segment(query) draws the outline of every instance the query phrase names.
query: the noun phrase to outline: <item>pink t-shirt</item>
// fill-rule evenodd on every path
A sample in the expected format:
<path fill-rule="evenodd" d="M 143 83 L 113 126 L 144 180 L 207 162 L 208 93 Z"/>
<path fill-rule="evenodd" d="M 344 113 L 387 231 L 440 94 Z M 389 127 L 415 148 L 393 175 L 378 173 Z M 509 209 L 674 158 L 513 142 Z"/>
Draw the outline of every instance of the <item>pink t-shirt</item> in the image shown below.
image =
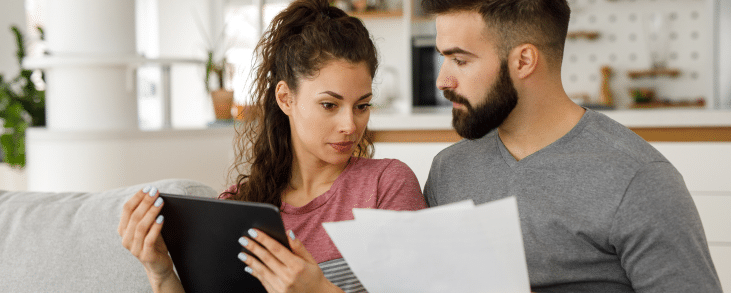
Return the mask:
<path fill-rule="evenodd" d="M 321 225 L 325 222 L 334 222 L 354 219 L 352 212 L 352 208 L 371 208 L 395 210 L 417 210 L 427 208 L 417 179 L 412 170 L 404 163 L 395 159 L 372 159 L 360 158 L 349 164 L 335 181 L 329 190 L 302 207 L 295 207 L 284 202 L 279 210 L 286 230 L 293 230 L 298 239 L 302 242 L 318 263 L 340 258 L 343 258 Z M 225 192 L 220 198 L 229 198 Z"/>

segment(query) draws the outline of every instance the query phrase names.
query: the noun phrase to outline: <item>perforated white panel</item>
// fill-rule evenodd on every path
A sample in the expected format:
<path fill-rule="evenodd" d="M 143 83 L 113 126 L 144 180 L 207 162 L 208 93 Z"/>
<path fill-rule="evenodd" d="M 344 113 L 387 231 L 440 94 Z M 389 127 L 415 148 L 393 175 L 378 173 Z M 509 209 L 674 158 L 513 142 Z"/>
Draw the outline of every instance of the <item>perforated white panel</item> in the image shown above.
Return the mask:
<path fill-rule="evenodd" d="M 621 108 L 629 107 L 631 100 L 629 89 L 636 87 L 653 87 L 658 98 L 674 101 L 693 100 L 704 97 L 708 108 L 713 108 L 713 55 L 712 14 L 709 8 L 708 0 L 629 0 L 619 1 L 597 0 L 568 0 L 573 12 L 568 31 L 594 31 L 600 34 L 599 38 L 592 40 L 581 38 L 567 40 L 562 70 L 562 79 L 568 95 L 589 95 L 592 102 L 598 102 L 602 79 L 600 68 L 609 65 L 613 71 L 610 84 L 616 107 Z M 652 65 L 651 51 L 666 59 L 666 67 L 681 70 L 678 78 L 660 77 L 637 79 L 629 79 L 627 71 L 651 69 Z"/>

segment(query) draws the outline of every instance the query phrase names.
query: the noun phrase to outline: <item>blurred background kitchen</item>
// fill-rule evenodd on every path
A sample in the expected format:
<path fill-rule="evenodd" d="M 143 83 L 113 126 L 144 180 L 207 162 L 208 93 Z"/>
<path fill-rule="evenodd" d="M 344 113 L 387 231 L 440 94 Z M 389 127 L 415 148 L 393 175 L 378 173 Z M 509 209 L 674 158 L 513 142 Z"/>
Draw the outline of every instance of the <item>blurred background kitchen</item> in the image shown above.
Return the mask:
<path fill-rule="evenodd" d="M 97 191 L 168 178 L 195 179 L 222 191 L 227 185 L 227 172 L 234 155 L 232 144 L 235 123 L 245 123 L 253 49 L 272 17 L 289 3 L 284 0 L 0 0 L 0 113 L 3 149 L 11 151 L 0 163 L 0 189 L 46 191 Z M 569 0 L 572 11 L 562 70 L 563 84 L 574 102 L 599 111 L 627 126 L 662 152 L 681 172 L 700 212 L 718 272 L 727 291 L 731 289 L 731 83 L 731 0 Z M 460 139 L 451 128 L 451 109 L 434 85 L 441 59 L 434 49 L 435 21 L 422 13 L 417 0 L 334 0 L 333 4 L 362 19 L 372 34 L 380 55 L 381 66 L 374 80 L 374 108 L 369 125 L 376 142 L 376 158 L 399 158 L 412 168 L 423 186 L 432 160 L 439 151 Z M 18 35 L 24 36 L 22 62 L 18 63 Z M 21 106 L 14 106 L 18 100 L 27 101 Z"/>
<path fill-rule="evenodd" d="M 172 176 L 196 178 L 217 188 L 225 186 L 225 170 L 233 155 L 230 144 L 234 123 L 245 123 L 253 49 L 273 16 L 288 4 L 288 0 L 63 0 L 3 0 L 0 11 L 0 72 L 11 91 L 29 83 L 45 95 L 45 124 L 27 129 L 23 169 L 6 158 L 1 170 L 5 170 L 5 187 L 42 190 L 101 189 Z M 572 12 L 562 71 L 564 86 L 572 99 L 583 106 L 603 111 L 650 141 L 731 141 L 731 0 L 569 0 Z M 370 124 L 379 145 L 377 156 L 397 157 L 410 164 L 423 184 L 433 154 L 459 139 L 451 129 L 450 107 L 434 84 L 442 60 L 434 49 L 435 26 L 433 18 L 423 15 L 416 0 L 334 0 L 333 4 L 362 19 L 372 34 L 380 54 L 381 65 L 374 81 L 375 107 Z M 23 35 L 26 55 L 21 66 L 16 59 L 16 38 L 9 28 L 15 24 Z M 34 72 L 27 80 L 12 80 L 22 68 Z M 423 146 L 424 154 L 413 150 Z"/>

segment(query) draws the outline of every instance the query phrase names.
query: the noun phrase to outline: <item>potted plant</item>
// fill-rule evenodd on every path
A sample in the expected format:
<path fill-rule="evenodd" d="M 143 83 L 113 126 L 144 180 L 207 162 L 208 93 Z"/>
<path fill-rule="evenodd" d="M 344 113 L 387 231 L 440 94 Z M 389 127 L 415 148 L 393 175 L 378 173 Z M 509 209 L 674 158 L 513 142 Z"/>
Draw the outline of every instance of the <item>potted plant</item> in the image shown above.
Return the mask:
<path fill-rule="evenodd" d="M 206 91 L 210 93 L 213 103 L 215 116 L 217 120 L 227 120 L 232 119 L 231 109 L 233 104 L 233 91 L 228 89 L 226 86 L 225 79 L 227 76 L 228 70 L 228 65 L 225 58 L 218 60 L 214 59 L 214 52 L 209 50 L 206 64 L 205 79 L 205 85 Z M 211 79 L 216 78 L 216 89 L 212 91 L 211 84 Z"/>
<path fill-rule="evenodd" d="M 21 168 L 25 167 L 25 132 L 28 127 L 35 126 L 45 126 L 45 92 L 38 89 L 32 79 L 33 71 L 23 68 L 22 62 L 26 55 L 23 36 L 17 26 L 12 26 L 11 31 L 15 34 L 17 49 L 17 58 L 20 69 L 19 75 L 12 79 L 7 79 L 0 74 L 0 119 L 4 125 L 0 130 L 0 145 L 2 149 L 0 158 L 12 167 Z M 38 29 L 43 40 L 43 29 Z"/>

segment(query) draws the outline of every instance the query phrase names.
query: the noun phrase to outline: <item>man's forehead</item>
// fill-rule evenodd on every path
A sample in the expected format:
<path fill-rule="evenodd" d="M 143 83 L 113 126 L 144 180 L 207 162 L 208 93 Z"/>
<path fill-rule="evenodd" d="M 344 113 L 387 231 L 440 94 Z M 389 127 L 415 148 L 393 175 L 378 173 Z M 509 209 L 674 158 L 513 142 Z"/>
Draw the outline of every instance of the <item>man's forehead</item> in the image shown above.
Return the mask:
<path fill-rule="evenodd" d="M 458 49 L 465 51 L 472 52 L 485 45 L 490 45 L 491 41 L 487 38 L 485 33 L 486 29 L 485 23 L 482 17 L 478 12 L 470 11 L 456 11 L 437 15 L 436 20 L 436 31 L 437 29 L 436 39 L 437 49 L 444 54 L 449 50 Z"/>

